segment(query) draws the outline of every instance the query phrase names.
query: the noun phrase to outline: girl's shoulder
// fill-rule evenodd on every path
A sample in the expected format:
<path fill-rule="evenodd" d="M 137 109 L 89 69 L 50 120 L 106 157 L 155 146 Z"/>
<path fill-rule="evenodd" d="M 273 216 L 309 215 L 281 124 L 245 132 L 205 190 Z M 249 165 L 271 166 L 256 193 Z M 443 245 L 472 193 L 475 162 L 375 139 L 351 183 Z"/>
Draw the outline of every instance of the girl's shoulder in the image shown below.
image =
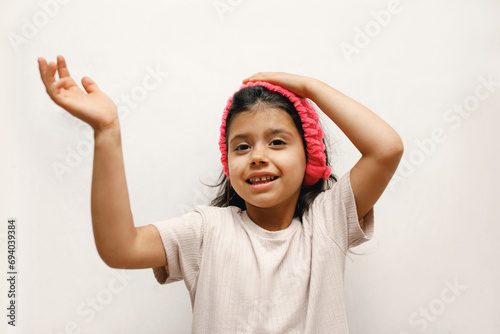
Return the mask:
<path fill-rule="evenodd" d="M 340 176 L 341 177 L 336 177 L 329 188 L 323 191 L 317 195 L 313 202 L 309 211 L 316 212 L 323 212 L 326 210 L 332 210 L 339 209 L 344 206 L 348 202 L 354 200 L 354 198 L 350 182 L 350 170 Z"/>

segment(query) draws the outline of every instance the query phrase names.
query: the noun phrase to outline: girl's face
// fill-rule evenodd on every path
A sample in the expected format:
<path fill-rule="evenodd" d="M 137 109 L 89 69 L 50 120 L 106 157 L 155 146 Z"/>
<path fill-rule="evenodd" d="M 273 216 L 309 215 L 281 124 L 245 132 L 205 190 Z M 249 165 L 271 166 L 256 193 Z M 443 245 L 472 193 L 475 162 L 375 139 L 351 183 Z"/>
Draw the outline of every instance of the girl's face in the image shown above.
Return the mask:
<path fill-rule="evenodd" d="M 228 162 L 230 182 L 237 194 L 244 199 L 248 208 L 252 206 L 260 208 L 290 208 L 294 211 L 301 188 L 306 168 L 306 156 L 302 138 L 289 114 L 281 109 L 264 106 L 255 111 L 238 113 L 232 120 L 228 130 Z"/>

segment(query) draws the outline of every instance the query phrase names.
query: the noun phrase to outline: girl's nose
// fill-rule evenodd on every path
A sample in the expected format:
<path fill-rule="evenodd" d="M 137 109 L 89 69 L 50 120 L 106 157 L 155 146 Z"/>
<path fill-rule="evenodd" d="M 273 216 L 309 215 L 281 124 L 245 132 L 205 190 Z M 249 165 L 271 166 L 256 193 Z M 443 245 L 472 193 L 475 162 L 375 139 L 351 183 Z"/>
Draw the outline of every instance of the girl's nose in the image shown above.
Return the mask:
<path fill-rule="evenodd" d="M 250 163 L 252 165 L 267 165 L 268 163 L 268 159 L 264 148 L 260 147 L 256 146 L 258 147 L 255 147 L 252 153 Z"/>

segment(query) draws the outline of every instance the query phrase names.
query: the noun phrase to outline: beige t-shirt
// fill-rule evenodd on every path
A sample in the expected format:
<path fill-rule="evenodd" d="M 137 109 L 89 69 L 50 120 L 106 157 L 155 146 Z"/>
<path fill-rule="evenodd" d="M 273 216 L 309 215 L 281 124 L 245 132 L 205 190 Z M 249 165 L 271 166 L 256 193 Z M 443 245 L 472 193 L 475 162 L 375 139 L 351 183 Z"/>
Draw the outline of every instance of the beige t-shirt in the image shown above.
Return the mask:
<path fill-rule="evenodd" d="M 344 275 L 346 251 L 372 238 L 374 230 L 374 219 L 373 208 L 363 217 L 364 232 L 359 224 L 348 171 L 328 190 L 318 195 L 309 211 L 304 215 L 302 225 L 298 219 L 294 219 L 288 228 L 278 231 L 268 231 L 253 223 L 246 212 L 236 207 L 225 208 L 198 206 L 195 211 L 181 217 L 153 224 L 159 231 L 166 251 L 168 267 L 153 268 L 156 279 L 162 284 L 183 280 L 190 294 L 193 311 L 192 333 L 223 333 L 240 334 L 247 333 L 348 334 L 344 295 Z"/>

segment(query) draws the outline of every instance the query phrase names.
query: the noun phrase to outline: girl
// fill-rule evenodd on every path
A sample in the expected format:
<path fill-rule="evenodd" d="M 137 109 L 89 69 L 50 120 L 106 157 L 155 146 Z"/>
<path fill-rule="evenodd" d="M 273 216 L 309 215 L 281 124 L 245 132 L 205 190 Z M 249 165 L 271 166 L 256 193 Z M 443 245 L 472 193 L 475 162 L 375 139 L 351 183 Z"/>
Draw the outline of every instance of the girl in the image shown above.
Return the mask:
<path fill-rule="evenodd" d="M 139 227 L 134 226 L 126 183 L 120 137 L 120 129 L 116 106 L 88 76 L 82 79 L 84 93 L 70 76 L 63 56 L 57 56 L 57 64 L 38 59 L 41 76 L 50 97 L 68 112 L 91 125 L 94 130 L 95 146 L 91 199 L 92 221 L 97 250 L 105 263 L 114 268 L 152 268 L 159 283 L 164 284 L 184 279 L 190 294 L 193 311 L 192 333 L 348 333 L 343 287 L 345 255 L 349 249 L 372 238 L 374 223 L 373 206 L 381 195 L 397 167 L 403 152 L 403 144 L 398 134 L 387 124 L 368 109 L 319 80 L 285 73 L 258 73 L 244 80 L 242 88 L 229 99 L 222 119 L 220 145 L 224 174 L 219 195 L 210 206 L 199 206 L 192 212 L 178 218 Z M 346 135 L 362 154 L 361 159 L 330 188 L 327 181 L 331 178 L 318 116 L 307 99 L 312 100 Z"/>

